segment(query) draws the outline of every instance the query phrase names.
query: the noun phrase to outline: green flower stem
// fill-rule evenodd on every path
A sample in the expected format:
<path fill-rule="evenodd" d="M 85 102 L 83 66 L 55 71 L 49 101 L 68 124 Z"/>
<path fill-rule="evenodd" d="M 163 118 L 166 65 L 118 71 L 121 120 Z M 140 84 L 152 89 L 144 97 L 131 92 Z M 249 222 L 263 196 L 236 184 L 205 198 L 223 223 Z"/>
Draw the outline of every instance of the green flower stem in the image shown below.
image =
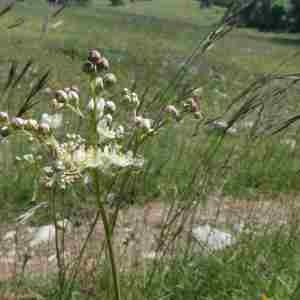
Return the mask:
<path fill-rule="evenodd" d="M 95 176 L 94 174 L 96 188 L 96 192 L 97 202 L 100 212 L 103 223 L 108 251 L 111 267 L 113 282 L 114 284 L 115 300 L 121 300 L 120 286 L 118 277 L 118 273 L 116 265 L 115 256 L 112 243 L 112 233 L 110 229 L 109 222 L 103 203 L 101 199 L 101 193 L 99 181 L 99 175 L 98 170 L 95 170 Z"/>
<path fill-rule="evenodd" d="M 94 177 L 96 193 L 96 199 L 97 203 L 100 213 L 104 228 L 105 233 L 105 237 L 108 250 L 108 254 L 110 262 L 111 269 L 115 295 L 115 300 L 121 300 L 120 285 L 119 283 L 118 272 L 116 264 L 114 251 L 113 246 L 112 238 L 113 234 L 110 228 L 110 223 L 104 206 L 102 200 L 102 194 L 100 186 L 100 181 L 99 170 L 95 169 L 94 172 Z M 95 102 L 94 109 L 91 122 L 91 133 L 90 137 L 91 139 L 91 143 L 97 148 L 98 135 L 97 137 L 97 109 L 95 88 L 92 83 L 92 78 L 90 78 L 90 91 L 93 96 Z"/>

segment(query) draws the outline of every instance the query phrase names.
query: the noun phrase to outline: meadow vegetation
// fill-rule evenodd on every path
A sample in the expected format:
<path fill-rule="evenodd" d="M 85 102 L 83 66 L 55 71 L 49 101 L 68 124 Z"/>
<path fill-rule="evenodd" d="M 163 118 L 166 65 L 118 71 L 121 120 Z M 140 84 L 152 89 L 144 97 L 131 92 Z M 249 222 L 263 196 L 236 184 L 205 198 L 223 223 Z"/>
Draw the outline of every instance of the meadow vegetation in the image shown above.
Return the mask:
<path fill-rule="evenodd" d="M 130 1 L 121 6 L 109 6 L 106 0 L 95 0 L 86 6 L 69 6 L 57 14 L 58 7 L 49 7 L 44 1 L 23 0 L 0 17 L 0 64 L 1 112 L 7 112 L 8 116 L 0 114 L 1 124 L 0 165 L 1 221 L 0 299 L 171 299 L 230 300 L 234 299 L 295 300 L 300 298 L 299 207 L 299 83 L 300 79 L 299 34 L 263 32 L 235 27 L 230 16 L 235 13 L 216 6 L 200 10 L 198 2 L 190 0 Z M 56 229 L 48 237 L 50 241 L 36 249 L 27 239 L 34 230 L 50 224 Z M 225 246 L 216 245 L 210 234 L 199 237 L 197 229 L 206 230 L 208 224 L 214 235 L 228 238 Z M 63 108 L 63 125 L 57 129 L 58 118 Z M 22 117 L 26 122 L 22 124 L 13 117 Z M 14 231 L 12 239 L 6 235 Z M 36 125 L 27 120 L 38 120 Z"/>

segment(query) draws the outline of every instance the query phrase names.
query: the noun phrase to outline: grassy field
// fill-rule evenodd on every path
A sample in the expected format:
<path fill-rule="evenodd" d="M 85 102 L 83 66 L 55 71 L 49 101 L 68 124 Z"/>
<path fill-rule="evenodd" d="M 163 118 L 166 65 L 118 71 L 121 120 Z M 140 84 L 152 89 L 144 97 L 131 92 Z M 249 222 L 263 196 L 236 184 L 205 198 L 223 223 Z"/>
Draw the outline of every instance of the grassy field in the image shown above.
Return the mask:
<path fill-rule="evenodd" d="M 258 78 L 269 73 L 291 74 L 299 72 L 300 60 L 298 56 L 300 41 L 300 34 L 272 33 L 260 32 L 243 28 L 236 28 L 213 46 L 205 55 L 197 57 L 188 68 L 184 80 L 156 105 L 150 105 L 155 94 L 166 87 L 195 47 L 218 23 L 224 12 L 223 8 L 200 9 L 198 2 L 191 0 L 160 0 L 129 2 L 119 7 L 110 7 L 107 0 L 94 0 L 91 6 L 83 7 L 71 6 L 54 18 L 50 17 L 47 32 L 42 32 L 43 23 L 51 11 L 44 1 L 28 0 L 18 3 L 10 13 L 0 19 L 0 87 L 4 87 L 9 71 L 9 62 L 18 61 L 18 72 L 28 59 L 34 60 L 34 67 L 28 77 L 18 87 L 10 97 L 9 110 L 14 113 L 28 91 L 30 84 L 48 70 L 52 72 L 47 86 L 58 89 L 75 84 L 85 93 L 87 89 L 85 84 L 87 79 L 81 68 L 88 49 L 97 48 L 110 59 L 113 72 L 117 74 L 120 88 L 135 86 L 138 93 L 143 94 L 146 90 L 145 103 L 149 103 L 148 116 L 154 119 L 159 112 L 158 108 L 182 99 L 176 99 L 184 86 L 204 88 L 200 106 L 206 121 L 221 115 L 223 120 L 229 121 L 237 110 L 249 99 L 263 99 L 264 111 L 259 115 L 259 106 L 234 125 L 236 134 L 221 135 L 208 132 L 203 124 L 196 120 L 185 120 L 181 125 L 170 126 L 155 139 L 142 147 L 142 153 L 148 160 L 144 171 L 131 177 L 122 195 L 126 204 L 146 204 L 152 201 L 159 201 L 179 210 L 187 206 L 189 212 L 210 205 L 207 199 L 215 195 L 222 200 L 229 198 L 248 204 L 250 198 L 255 204 L 261 200 L 286 202 L 289 217 L 286 221 L 286 227 L 265 224 L 263 216 L 251 224 L 234 247 L 209 255 L 191 251 L 184 252 L 182 244 L 175 251 L 178 255 L 167 257 L 156 266 L 153 278 L 147 264 L 133 273 L 123 272 L 121 278 L 124 299 L 159 299 L 178 300 L 182 299 L 217 300 L 257 299 L 262 300 L 297 300 L 299 296 L 299 221 L 297 215 L 298 205 L 292 201 L 298 197 L 300 164 L 299 145 L 299 129 L 297 124 L 275 136 L 270 134 L 270 127 L 276 128 L 288 118 L 299 113 L 299 85 L 292 86 L 286 91 L 280 93 L 293 79 L 282 81 L 277 79 L 241 98 L 231 109 L 224 113 L 233 100 Z M 22 212 L 31 207 L 36 174 L 17 164 L 15 157 L 28 152 L 29 145 L 16 138 L 13 145 L 9 143 L 1 143 L 0 204 L 3 208 L 0 213 L 5 224 L 10 223 Z M 58 299 L 56 283 L 50 276 L 47 280 L 19 280 L 0 283 L 0 290 L 35 291 L 45 299 Z M 91 296 L 80 288 L 84 280 L 76 282 L 75 291 L 71 299 L 113 299 L 110 281 L 101 268 L 108 267 L 100 261 L 93 284 L 98 287 Z M 63 196 L 63 210 L 69 218 L 82 219 L 81 210 L 90 217 L 89 196 L 82 201 L 80 188 L 67 197 Z M 42 92 L 37 96 L 44 101 L 33 114 L 39 116 L 48 106 L 49 97 Z M 264 130 L 268 133 L 254 138 L 248 125 L 254 123 L 260 116 L 256 133 Z M 33 224 L 45 223 L 50 219 L 46 211 Z M 65 124 L 65 132 L 71 131 L 75 125 L 71 117 Z M 6 29 L 18 19 L 24 19 L 22 26 Z M 228 231 L 230 226 L 223 220 L 219 223 Z M 296 205 L 294 209 L 289 207 L 289 201 Z M 84 108 L 86 99 L 81 99 Z M 181 219 L 188 219 L 184 213 Z M 263 234 L 257 234 L 262 229 Z"/>

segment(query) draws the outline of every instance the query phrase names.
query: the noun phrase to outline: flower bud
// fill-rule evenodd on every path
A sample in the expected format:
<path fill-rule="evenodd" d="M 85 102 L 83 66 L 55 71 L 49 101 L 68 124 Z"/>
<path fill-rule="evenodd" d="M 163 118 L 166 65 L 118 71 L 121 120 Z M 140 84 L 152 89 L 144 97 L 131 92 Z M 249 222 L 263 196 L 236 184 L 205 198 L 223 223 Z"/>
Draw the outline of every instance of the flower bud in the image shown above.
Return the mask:
<path fill-rule="evenodd" d="M 29 119 L 29 121 L 28 119 L 25 125 L 25 129 L 28 130 L 38 130 L 39 126 L 37 121 L 33 119 Z"/>
<path fill-rule="evenodd" d="M 103 115 L 105 107 L 105 100 L 102 98 L 97 98 L 96 101 L 96 110 L 98 114 L 99 117 L 101 118 Z"/>
<path fill-rule="evenodd" d="M 134 107 L 138 107 L 140 104 L 140 102 L 137 94 L 136 93 L 132 93 L 131 101 L 134 106 Z"/>
<path fill-rule="evenodd" d="M 165 108 L 165 112 L 171 115 L 173 118 L 178 119 L 180 116 L 180 114 L 176 107 L 173 105 L 167 105 Z"/>
<path fill-rule="evenodd" d="M 198 111 L 194 113 L 194 117 L 197 119 L 203 119 L 203 115 L 201 111 Z"/>
<path fill-rule="evenodd" d="M 64 103 L 58 102 L 57 99 L 54 98 L 51 102 L 51 104 L 54 110 L 59 110 L 63 108 L 64 107 Z"/>
<path fill-rule="evenodd" d="M 45 123 L 40 123 L 39 125 L 39 129 L 41 133 L 46 134 L 50 133 L 51 129 L 49 124 Z"/>
<path fill-rule="evenodd" d="M 62 103 L 66 103 L 69 99 L 68 94 L 66 91 L 62 90 L 58 90 L 57 92 L 56 90 L 55 97 L 56 98 L 58 102 Z"/>
<path fill-rule="evenodd" d="M 122 95 L 126 96 L 124 95 L 129 95 L 130 92 L 128 88 L 124 88 L 122 92 Z"/>
<path fill-rule="evenodd" d="M 129 94 L 125 95 L 124 94 L 123 101 L 124 101 L 128 103 L 132 102 L 131 101 L 131 98 Z"/>
<path fill-rule="evenodd" d="M 105 100 L 102 98 L 96 98 L 96 100 L 95 100 L 92 98 L 91 98 L 87 106 L 87 110 L 90 112 L 92 112 L 96 109 L 96 112 L 100 114 L 100 116 L 102 116 L 104 111 L 105 105 Z M 96 104 L 96 107 L 95 106 Z"/>
<path fill-rule="evenodd" d="M 53 91 L 52 90 L 50 87 L 46 87 L 48 88 L 45 88 L 43 92 L 45 93 L 43 94 L 50 95 L 51 95 Z"/>
<path fill-rule="evenodd" d="M 105 75 L 103 79 L 105 85 L 110 86 L 111 86 L 117 83 L 117 79 L 115 75 L 112 73 L 109 73 L 105 74 Z"/>
<path fill-rule="evenodd" d="M 104 57 L 102 57 L 100 61 L 97 64 L 97 70 L 100 71 L 107 70 L 111 67 L 110 66 L 108 59 Z"/>
<path fill-rule="evenodd" d="M 193 96 L 200 97 L 203 93 L 203 89 L 204 88 L 200 87 L 198 88 L 197 88 L 193 90 L 191 95 Z"/>
<path fill-rule="evenodd" d="M 19 117 L 15 117 L 11 120 L 11 124 L 13 128 L 18 129 L 22 129 L 24 127 L 25 123 L 26 123 L 24 119 Z"/>
<path fill-rule="evenodd" d="M 194 95 L 194 97 L 187 99 L 188 100 L 184 103 L 184 107 L 190 112 L 194 113 L 198 111 L 199 111 L 199 107 L 197 101 L 196 103 L 196 98 Z"/>
<path fill-rule="evenodd" d="M 3 123 L 7 123 L 9 121 L 9 117 L 7 112 L 0 112 L 0 122 Z"/>
<path fill-rule="evenodd" d="M 88 103 L 87 106 L 87 111 L 92 112 L 94 111 L 95 107 L 95 102 L 93 98 L 91 98 Z"/>
<path fill-rule="evenodd" d="M 3 137 L 7 137 L 10 133 L 10 131 L 8 127 L 6 125 L 5 127 L 1 127 L 0 130 L 0 136 Z"/>
<path fill-rule="evenodd" d="M 90 61 L 86 61 L 83 65 L 82 67 L 82 71 L 87 74 L 95 74 L 97 70 L 96 71 L 96 66 L 91 62 Z"/>
<path fill-rule="evenodd" d="M 140 116 L 136 116 L 138 117 L 135 117 L 134 121 L 136 126 L 139 128 L 146 130 L 150 132 L 152 130 L 151 128 L 152 124 L 152 120 L 150 119 L 144 118 Z"/>
<path fill-rule="evenodd" d="M 105 110 L 106 108 L 109 112 L 113 112 L 112 113 L 116 111 L 116 106 L 114 102 L 112 101 L 107 101 L 105 104 Z"/>
<path fill-rule="evenodd" d="M 65 167 L 62 161 L 58 160 L 56 162 L 55 160 L 54 169 L 57 171 L 61 171 L 65 170 Z"/>
<path fill-rule="evenodd" d="M 71 90 L 76 92 L 78 95 L 80 92 L 80 91 L 78 87 L 79 86 L 73 85 L 71 86 Z"/>
<path fill-rule="evenodd" d="M 116 128 L 115 133 L 116 131 L 116 135 L 118 138 L 122 138 L 124 136 L 125 130 L 123 126 L 121 125 L 120 125 Z"/>
<path fill-rule="evenodd" d="M 105 121 L 106 119 L 107 125 L 111 125 L 113 120 L 113 118 L 111 114 L 106 114 L 104 117 Z"/>
<path fill-rule="evenodd" d="M 79 94 L 73 90 L 70 90 L 68 94 L 69 99 L 77 102 L 79 101 Z"/>
<path fill-rule="evenodd" d="M 104 83 L 102 77 L 98 76 L 99 77 L 96 77 L 94 81 L 95 89 L 95 90 L 97 94 L 101 92 L 102 90 L 103 92 L 104 87 Z"/>
<path fill-rule="evenodd" d="M 91 63 L 96 64 L 97 64 L 101 61 L 102 57 L 100 52 L 97 50 L 95 49 L 93 49 L 89 51 L 88 55 L 88 59 Z"/>

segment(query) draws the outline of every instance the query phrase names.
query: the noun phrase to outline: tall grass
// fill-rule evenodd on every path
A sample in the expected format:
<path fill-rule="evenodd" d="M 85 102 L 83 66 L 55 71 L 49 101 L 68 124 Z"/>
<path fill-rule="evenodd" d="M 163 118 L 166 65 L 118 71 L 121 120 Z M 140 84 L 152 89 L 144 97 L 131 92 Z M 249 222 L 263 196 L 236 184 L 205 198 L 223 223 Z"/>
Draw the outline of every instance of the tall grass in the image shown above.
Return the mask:
<path fill-rule="evenodd" d="M 267 210 L 263 210 L 266 201 L 257 201 L 254 205 L 256 209 L 237 211 L 243 216 L 237 216 L 226 208 L 225 194 L 237 197 L 249 196 L 256 197 L 259 192 L 279 192 L 298 191 L 298 168 L 296 115 L 294 101 L 298 94 L 299 74 L 275 71 L 270 74 L 264 74 L 256 79 L 248 79 L 249 85 L 225 103 L 216 103 L 216 108 L 208 111 L 210 104 L 199 98 L 203 118 L 186 118 L 181 122 L 164 123 L 164 107 L 168 104 L 180 105 L 200 83 L 195 77 L 187 81 L 188 67 L 204 59 L 207 51 L 233 29 L 233 20 L 239 9 L 232 8 L 215 27 L 201 39 L 183 65 L 170 73 L 166 78 L 161 74 L 152 74 L 151 81 L 144 72 L 145 79 L 133 81 L 131 88 L 142 96 L 138 112 L 154 119 L 154 138 L 145 138 L 134 132 L 124 145 L 148 158 L 141 173 L 130 169 L 122 172 L 113 180 L 102 177 L 98 171 L 93 172 L 95 186 L 73 186 L 65 192 L 58 192 L 56 188 L 49 192 L 32 188 L 37 180 L 38 172 L 26 177 L 27 169 L 15 161 L 15 155 L 21 156 L 29 150 L 29 145 L 18 137 L 13 138 L 4 136 L 1 144 L 3 156 L 1 163 L 4 171 L 1 180 L 5 209 L 9 208 L 11 201 L 15 214 L 45 199 L 49 204 L 49 210 L 34 218 L 31 222 L 51 223 L 55 225 L 55 253 L 58 270 L 39 280 L 39 273 L 25 276 L 26 266 L 10 281 L 3 283 L 3 290 L 15 296 L 26 294 L 39 299 L 159 299 L 299 299 L 299 252 L 297 202 L 287 198 L 283 204 L 273 201 Z M 28 116 L 32 107 L 37 110 L 31 115 L 36 116 L 47 106 L 41 101 L 48 99 L 45 95 L 38 97 L 48 82 L 48 72 L 46 68 L 32 75 L 28 69 L 11 63 L 3 84 L 3 107 L 15 114 Z M 150 198 L 164 203 L 159 229 L 150 228 L 150 235 L 145 221 L 135 227 L 129 222 L 134 235 L 124 242 L 118 233 L 125 226 L 119 216 L 140 204 L 147 205 Z M 207 223 L 231 233 L 236 243 L 219 251 L 212 251 L 197 242 L 191 230 L 202 223 Z M 76 241 L 80 249 L 68 262 L 66 255 L 66 233 L 59 228 L 58 221 L 67 217 L 75 225 L 76 216 L 84 222 L 84 238 Z M 69 51 L 71 66 L 62 59 L 63 67 L 68 65 L 71 70 L 67 76 L 82 84 L 82 78 L 76 78 L 80 72 L 79 67 L 75 66 L 83 56 L 83 47 L 89 45 L 91 41 L 77 48 L 75 39 L 63 40 L 63 51 Z M 93 243 L 92 236 L 100 218 L 103 224 L 106 239 L 100 238 Z M 207 84 L 204 88 L 204 95 L 211 93 L 219 79 L 213 81 L 206 79 Z M 59 137 L 79 124 L 68 115 L 71 123 L 59 132 Z M 210 129 L 219 119 L 228 121 L 223 128 Z M 143 237 L 154 239 L 150 248 L 143 245 Z M 114 192 L 115 197 L 112 202 L 106 203 L 106 195 Z M 85 269 L 89 257 L 94 263 L 92 270 Z M 51 38 L 46 38 L 40 42 L 53 46 Z M 141 58 L 126 61 L 129 68 Z M 139 75 L 138 65 L 134 65 L 135 76 Z M 251 129 L 244 125 L 249 119 L 252 123 Z M 87 87 L 82 92 L 94 92 L 93 88 Z M 58 47 L 56 43 L 50 52 L 56 53 Z M 55 86 L 61 81 L 55 77 Z M 146 49 L 142 56 L 152 51 Z M 277 213 L 284 213 L 280 220 Z M 145 34 L 137 30 L 137 36 Z M 86 212 L 88 221 L 83 218 Z M 230 133 L 236 127 L 236 133 Z M 212 197 L 218 198 L 213 203 Z M 87 133 L 82 129 L 81 134 Z"/>

